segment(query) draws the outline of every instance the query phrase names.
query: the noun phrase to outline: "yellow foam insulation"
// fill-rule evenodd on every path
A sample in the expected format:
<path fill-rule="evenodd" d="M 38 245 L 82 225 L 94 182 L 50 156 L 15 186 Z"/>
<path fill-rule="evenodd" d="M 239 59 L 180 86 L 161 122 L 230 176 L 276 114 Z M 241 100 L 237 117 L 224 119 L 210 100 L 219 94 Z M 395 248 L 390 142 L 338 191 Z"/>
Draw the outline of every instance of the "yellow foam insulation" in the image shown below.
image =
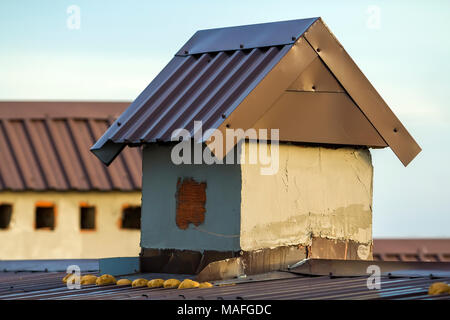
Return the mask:
<path fill-rule="evenodd" d="M 147 286 L 148 282 L 148 280 L 142 278 L 138 278 L 138 279 L 133 280 L 132 285 L 132 287 L 140 287 Z"/>
<path fill-rule="evenodd" d="M 67 275 L 63 277 L 62 281 L 63 283 L 67 283 L 68 278 L 73 274 L 67 274 Z"/>
<path fill-rule="evenodd" d="M 131 280 L 127 279 L 119 279 L 116 283 L 116 285 L 121 286 L 127 286 L 132 284 Z"/>
<path fill-rule="evenodd" d="M 200 284 L 197 282 L 190 279 L 186 279 L 182 281 L 178 287 L 178 289 L 198 288 Z"/>
<path fill-rule="evenodd" d="M 164 280 L 163 287 L 166 288 L 178 288 L 178 286 L 179 286 L 181 282 L 179 280 L 175 279 L 169 279 L 165 281 Z"/>
<path fill-rule="evenodd" d="M 203 282 L 199 284 L 199 288 L 210 288 L 214 286 L 210 283 L 208 282 L 207 282 Z"/>
<path fill-rule="evenodd" d="M 450 286 L 443 282 L 437 282 L 430 285 L 428 292 L 429 295 L 437 295 L 446 293 L 450 294 Z"/>
<path fill-rule="evenodd" d="M 85 275 L 81 277 L 80 282 L 81 285 L 91 285 L 96 284 L 97 277 L 94 275 Z"/>
<path fill-rule="evenodd" d="M 151 288 L 156 288 L 163 287 L 165 281 L 162 279 L 153 279 L 148 282 L 147 286 Z"/>
<path fill-rule="evenodd" d="M 116 280 L 114 276 L 108 274 L 104 274 L 97 278 L 96 283 L 96 285 L 105 285 L 116 284 Z"/>

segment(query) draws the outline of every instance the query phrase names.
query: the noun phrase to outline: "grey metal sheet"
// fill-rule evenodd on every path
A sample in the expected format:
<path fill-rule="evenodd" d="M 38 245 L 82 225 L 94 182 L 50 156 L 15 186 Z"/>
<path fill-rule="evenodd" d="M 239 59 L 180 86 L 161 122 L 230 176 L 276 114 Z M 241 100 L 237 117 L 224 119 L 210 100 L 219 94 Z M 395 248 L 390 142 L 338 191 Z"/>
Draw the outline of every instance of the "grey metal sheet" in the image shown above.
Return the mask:
<path fill-rule="evenodd" d="M 197 31 L 183 47 L 178 51 L 176 55 L 184 56 L 194 54 L 223 51 L 258 48 L 262 47 L 281 46 L 294 43 L 318 18 L 302 19 L 278 22 L 265 23 L 241 26 L 237 26 L 204 30 Z"/>

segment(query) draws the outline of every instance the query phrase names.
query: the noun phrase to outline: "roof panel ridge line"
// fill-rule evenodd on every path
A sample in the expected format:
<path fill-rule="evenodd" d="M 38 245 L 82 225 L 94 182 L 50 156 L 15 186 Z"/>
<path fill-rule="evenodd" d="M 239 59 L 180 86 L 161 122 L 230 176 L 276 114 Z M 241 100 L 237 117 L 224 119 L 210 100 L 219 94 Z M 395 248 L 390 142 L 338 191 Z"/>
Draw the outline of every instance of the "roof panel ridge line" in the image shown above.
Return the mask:
<path fill-rule="evenodd" d="M 127 161 L 126 154 L 122 154 L 122 156 L 118 157 L 118 160 L 116 161 L 120 161 L 120 164 L 125 171 L 126 175 L 127 178 L 131 187 L 131 189 L 138 189 L 139 186 L 134 183 L 133 175 L 132 174 L 131 169 L 130 169 L 132 165 L 128 165 Z M 114 122 L 114 121 L 111 117 L 107 122 L 110 127 Z"/>
<path fill-rule="evenodd" d="M 271 106 L 258 118 L 256 120 L 252 125 L 253 127 L 262 117 L 263 119 L 264 115 L 268 113 L 276 103 L 280 100 L 284 93 L 283 91 L 277 99 L 275 99 Z M 314 61 L 314 59 L 309 62 L 299 74 L 297 78 L 286 88 L 288 88 L 301 76 Z M 291 91 L 286 89 L 285 91 Z M 318 57 L 317 53 L 316 56 Z M 307 40 L 305 39 L 304 39 L 305 41 Z M 302 36 L 303 38 L 303 35 Z"/>
<path fill-rule="evenodd" d="M 153 99 L 159 99 L 159 95 L 164 94 L 163 88 L 169 86 L 175 76 L 179 73 L 184 69 L 190 67 L 186 60 L 182 61 L 176 67 L 164 81 L 156 88 L 155 88 L 153 93 L 148 95 L 138 106 L 134 107 L 136 110 L 126 120 L 127 123 L 133 122 L 139 119 L 141 112 L 148 103 Z M 126 132 L 128 132 L 137 125 L 131 125 L 131 127 L 123 126 L 118 129 L 110 138 L 112 140 L 118 139 L 118 137 L 122 136 Z M 133 108 L 134 102 L 124 111 L 115 122 L 116 123 L 124 121 L 127 115 L 127 110 Z M 112 131 L 116 129 L 112 126 L 105 132 L 105 136 L 111 128 Z M 178 59 L 194 59 L 191 57 L 184 57 Z M 140 94 L 146 94 L 146 89 Z M 149 87 L 153 81 L 147 86 Z M 135 101 L 139 99 L 139 95 L 138 97 Z M 146 113 L 145 109 L 143 112 Z M 161 70 L 160 74 L 163 72 Z"/>
<path fill-rule="evenodd" d="M 194 76 L 194 79 L 186 86 L 182 92 L 175 97 L 174 101 L 172 101 L 168 107 L 166 107 L 155 123 L 145 130 L 141 137 L 144 141 L 148 140 L 151 135 L 158 139 L 160 135 L 164 135 L 165 131 L 163 129 L 167 127 L 165 124 L 169 122 L 168 116 L 173 109 L 183 101 L 189 101 L 190 103 L 198 97 L 202 92 L 199 90 L 192 92 L 192 91 L 199 86 L 202 86 L 202 82 L 205 77 L 211 77 L 210 70 L 213 74 L 217 63 L 219 63 L 226 58 L 223 53 L 220 53 L 211 58 L 209 54 L 203 54 L 201 58 L 210 59 L 207 63 L 205 68 L 202 68 L 198 74 Z M 184 112 L 186 108 L 185 106 L 181 111 Z M 182 114 L 179 110 L 178 114 L 181 115 Z M 189 94 L 186 98 L 187 92 Z"/>

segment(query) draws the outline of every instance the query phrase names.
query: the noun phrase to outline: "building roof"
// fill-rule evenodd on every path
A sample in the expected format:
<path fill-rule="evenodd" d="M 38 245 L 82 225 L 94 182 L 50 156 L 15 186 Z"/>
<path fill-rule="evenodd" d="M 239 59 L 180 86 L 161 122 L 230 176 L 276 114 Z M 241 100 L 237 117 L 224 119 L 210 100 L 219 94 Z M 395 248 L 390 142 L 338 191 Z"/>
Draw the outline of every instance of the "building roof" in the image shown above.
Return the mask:
<path fill-rule="evenodd" d="M 198 31 L 175 55 L 169 63 L 116 121 L 108 129 L 91 149 L 105 164 L 110 164 L 126 145 L 133 146 L 161 141 L 169 142 L 173 132 L 182 128 L 194 134 L 194 121 L 202 121 L 202 130 L 215 129 L 223 133 L 227 128 L 250 129 L 279 129 L 280 140 L 307 143 L 319 143 L 376 147 L 390 147 L 405 166 L 419 153 L 421 149 L 325 25 L 320 18 L 305 19 Z M 221 158 L 231 149 L 213 150 Z M 208 136 L 203 136 L 203 142 L 209 143 Z"/>
<path fill-rule="evenodd" d="M 130 149 L 123 153 L 113 165 L 108 168 L 102 164 L 89 152 L 89 148 L 115 119 L 130 103 L 120 102 L 10 102 L 2 101 L 0 105 L 0 191 L 47 191 L 51 190 L 60 191 L 87 191 L 96 190 L 103 191 L 120 190 L 124 191 L 141 190 L 141 152 L 139 148 Z"/>
<path fill-rule="evenodd" d="M 434 239 L 430 238 L 422 239 L 416 238 L 418 239 L 374 239 L 373 252 L 373 256 L 375 260 L 386 261 L 417 261 L 440 262 L 450 262 L 450 238 L 438 238 Z"/>
<path fill-rule="evenodd" d="M 146 287 L 134 288 L 129 287 L 85 285 L 79 290 L 69 290 L 61 280 L 67 274 L 63 272 L 32 272 L 28 271 L 18 272 L 8 271 L 0 272 L 0 300 L 46 299 L 59 300 L 168 300 L 262 300 L 266 299 L 289 300 L 377 299 L 397 299 L 406 300 L 429 299 L 438 300 L 443 299 L 450 300 L 450 294 L 432 296 L 428 295 L 428 289 L 431 284 L 437 282 L 450 282 L 450 276 L 447 263 L 447 273 L 440 276 L 431 276 L 427 274 L 411 275 L 391 274 L 382 273 L 380 281 L 381 286 L 380 290 L 369 290 L 367 286 L 367 275 L 364 268 L 364 275 L 344 276 L 336 274 L 315 274 L 308 270 L 278 271 L 241 278 L 218 281 L 213 281 L 214 287 L 206 289 L 186 289 L 182 290 L 163 288 L 150 288 Z M 151 279 L 160 278 L 166 279 L 171 278 L 182 280 L 190 275 L 164 274 L 154 274 L 148 273 L 127 275 L 122 277 L 133 280 L 139 278 Z M 334 260 L 316 260 L 317 266 L 321 269 L 334 268 Z M 350 269 L 358 265 L 358 261 L 340 261 L 340 265 L 347 264 Z M 85 272 L 81 263 L 82 274 L 91 273 L 97 275 L 101 273 L 92 270 Z M 431 271 L 435 263 L 429 263 Z M 86 266 L 93 265 L 90 260 Z M 74 261 L 67 261 L 67 265 Z M 116 276 L 117 280 L 123 276 Z M 60 265 L 61 261 L 55 262 Z"/>

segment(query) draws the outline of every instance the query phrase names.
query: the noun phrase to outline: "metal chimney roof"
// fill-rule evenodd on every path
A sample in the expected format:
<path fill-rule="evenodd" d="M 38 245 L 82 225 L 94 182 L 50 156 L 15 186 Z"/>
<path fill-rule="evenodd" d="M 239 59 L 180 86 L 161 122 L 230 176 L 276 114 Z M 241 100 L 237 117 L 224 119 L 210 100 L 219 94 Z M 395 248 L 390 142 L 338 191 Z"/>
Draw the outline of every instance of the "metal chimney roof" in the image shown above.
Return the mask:
<path fill-rule="evenodd" d="M 126 145 L 133 146 L 160 141 L 171 141 L 171 134 L 177 129 L 187 129 L 193 134 L 193 121 L 202 121 L 203 130 L 216 129 L 224 133 L 226 128 L 255 129 L 279 129 L 281 141 L 376 147 L 390 147 L 405 166 L 419 153 L 421 149 L 325 25 L 320 18 L 305 19 L 198 31 L 176 54 L 168 64 L 117 120 L 109 128 L 90 150 L 106 164 L 110 164 Z"/>

